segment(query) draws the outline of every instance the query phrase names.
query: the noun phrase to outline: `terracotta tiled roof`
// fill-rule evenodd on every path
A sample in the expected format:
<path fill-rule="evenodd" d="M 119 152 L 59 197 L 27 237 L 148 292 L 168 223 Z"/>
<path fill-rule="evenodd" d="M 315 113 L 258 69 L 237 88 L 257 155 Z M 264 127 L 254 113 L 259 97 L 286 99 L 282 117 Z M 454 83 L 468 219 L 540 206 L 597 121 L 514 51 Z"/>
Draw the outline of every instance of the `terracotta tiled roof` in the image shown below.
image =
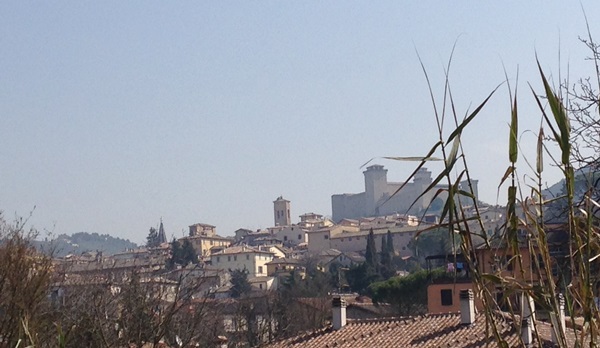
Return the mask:
<path fill-rule="evenodd" d="M 226 248 L 220 251 L 213 254 L 212 256 L 226 255 L 230 254 L 251 253 L 273 254 L 272 252 L 258 249 L 257 248 L 244 245 L 239 245 L 241 246 L 235 246 Z"/>
<path fill-rule="evenodd" d="M 336 331 L 329 327 L 310 333 L 297 336 L 265 346 L 270 348 L 285 347 L 326 348 L 334 347 L 339 348 L 364 348 L 419 347 L 466 347 L 470 348 L 496 346 L 493 335 L 486 326 L 485 318 L 480 313 L 473 325 L 461 325 L 459 314 L 439 314 L 408 318 L 351 320 L 341 329 Z M 517 347 L 521 345 L 519 335 L 508 321 L 499 318 L 498 327 L 500 336 L 507 341 L 509 347 Z M 541 337 L 544 346 L 552 347 L 549 335 L 550 329 L 549 324 L 537 322 L 538 328 L 542 327 L 548 330 L 538 330 L 542 336 L 542 331 L 548 333 Z M 530 347 L 539 347 L 539 345 L 533 345 Z"/>
<path fill-rule="evenodd" d="M 300 263 L 301 262 L 297 259 L 291 258 L 277 258 L 265 264 L 269 265 L 286 264 L 295 265 Z"/>

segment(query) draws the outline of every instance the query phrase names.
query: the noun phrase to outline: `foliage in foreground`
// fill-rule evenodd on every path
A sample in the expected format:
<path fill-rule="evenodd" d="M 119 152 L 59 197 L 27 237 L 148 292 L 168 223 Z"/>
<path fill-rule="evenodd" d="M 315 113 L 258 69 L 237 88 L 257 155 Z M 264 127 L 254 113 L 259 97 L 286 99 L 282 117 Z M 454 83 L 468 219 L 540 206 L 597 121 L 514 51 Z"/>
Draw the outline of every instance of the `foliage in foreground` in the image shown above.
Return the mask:
<path fill-rule="evenodd" d="M 436 269 L 432 271 L 424 270 L 420 270 L 403 277 L 393 277 L 385 281 L 377 282 L 370 284 L 368 290 L 372 297 L 373 303 L 388 303 L 396 307 L 396 312 L 402 316 L 409 316 L 423 314 L 427 312 L 427 287 L 430 282 L 440 277 L 446 276 L 447 273 L 441 269 Z"/>
<path fill-rule="evenodd" d="M 600 162 L 596 151 L 582 157 L 582 148 L 599 149 L 600 139 L 596 137 L 582 144 L 580 135 L 587 130 L 593 132 L 598 130 L 600 105 L 600 76 L 598 47 L 590 37 L 586 42 L 592 50 L 598 89 L 592 84 L 583 82 L 585 101 L 579 94 L 553 88 L 539 64 L 540 92 L 531 87 L 532 102 L 539 107 L 540 128 L 536 133 L 538 138 L 535 159 L 523 158 L 529 169 L 522 172 L 519 163 L 520 138 L 517 88 L 512 89 L 507 79 L 510 101 L 509 109 L 508 164 L 499 186 L 506 185 L 507 195 L 506 225 L 492 237 L 487 234 L 479 210 L 478 201 L 471 188 L 465 189 L 460 182 L 471 181 L 467 158 L 461 140 L 469 125 L 479 114 L 496 91 L 492 91 L 485 100 L 463 118 L 459 118 L 450 88 L 447 67 L 444 93 L 441 106 L 437 104 L 432 91 L 431 96 L 438 128 L 439 139 L 422 160 L 407 181 L 428 161 L 438 155 L 443 161 L 444 167 L 427 190 L 433 190 L 436 185 L 445 184 L 446 188 L 435 192 L 434 198 L 444 194 L 448 197 L 442 210 L 440 223 L 433 228 L 445 229 L 450 238 L 458 240 L 458 251 L 465 257 L 479 298 L 482 300 L 491 334 L 500 346 L 508 346 L 495 327 L 493 316 L 495 311 L 507 308 L 513 318 L 520 314 L 517 303 L 520 297 L 527 296 L 534 298 L 538 307 L 548 314 L 560 347 L 566 347 L 565 329 L 558 318 L 560 310 L 559 293 L 564 294 L 571 323 L 578 321 L 582 332 L 574 332 L 578 346 L 597 346 L 599 337 L 598 310 L 593 299 L 599 297 L 600 288 L 595 286 L 599 281 L 600 244 L 598 180 L 585 181 L 587 186 L 576 188 L 577 177 L 575 168 L 589 166 L 596 172 Z M 543 185 L 544 162 L 548 160 L 562 173 L 565 183 L 563 193 L 558 197 L 546 197 Z M 500 260 L 510 254 L 510 259 L 489 269 L 474 257 L 482 247 L 490 251 Z M 550 206 L 556 210 L 556 202 L 560 202 L 562 219 L 554 219 L 551 225 L 545 214 Z M 373 291 L 385 293 L 386 286 L 374 285 Z M 520 331 L 520 321 L 514 320 L 515 330 Z M 576 122 L 576 132 L 572 133 L 571 120 Z M 476 212 L 474 216 L 467 214 L 467 208 Z M 556 244 L 556 235 L 565 237 Z M 449 131 L 446 127 L 450 122 L 454 126 Z M 573 101 L 586 104 L 583 108 Z M 579 110 L 573 108 L 574 103 L 579 106 Z M 484 241 L 482 245 L 475 240 Z"/>

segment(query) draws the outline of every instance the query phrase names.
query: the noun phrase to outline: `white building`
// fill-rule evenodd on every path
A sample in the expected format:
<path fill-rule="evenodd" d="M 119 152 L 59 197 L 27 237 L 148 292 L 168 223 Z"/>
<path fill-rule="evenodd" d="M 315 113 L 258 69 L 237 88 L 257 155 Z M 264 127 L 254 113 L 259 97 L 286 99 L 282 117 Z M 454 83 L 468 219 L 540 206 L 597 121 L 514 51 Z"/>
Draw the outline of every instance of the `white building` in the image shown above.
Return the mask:
<path fill-rule="evenodd" d="M 267 269 L 266 264 L 274 259 L 274 254 L 269 251 L 243 245 L 241 246 L 229 247 L 220 252 L 211 255 L 211 262 L 214 267 L 225 270 L 240 270 L 247 269 L 249 277 L 254 277 L 267 276 Z"/>
<path fill-rule="evenodd" d="M 330 219 L 322 217 L 324 215 L 314 213 L 310 212 L 312 213 L 307 213 L 300 215 L 300 221 L 298 225 L 306 229 L 315 229 L 330 226 L 334 224 Z"/>
<path fill-rule="evenodd" d="M 387 238 L 387 231 L 389 230 L 392 236 L 394 250 L 396 254 L 403 257 L 408 256 L 413 256 L 408 244 L 414 239 L 417 231 L 417 227 L 409 226 L 402 226 L 390 227 L 382 226 L 373 228 L 375 240 L 375 244 L 377 251 L 381 251 L 382 238 Z M 367 239 L 371 229 L 362 229 L 356 232 L 345 231 L 330 237 L 330 244 L 331 248 L 336 249 L 342 252 L 364 252 L 366 249 Z"/>
<path fill-rule="evenodd" d="M 351 227 L 339 225 L 333 225 L 335 226 L 324 227 L 319 229 L 313 230 L 307 232 L 308 238 L 308 252 L 314 255 L 319 253 L 324 250 L 332 248 L 330 241 L 331 238 L 335 236 L 344 232 L 358 232 L 360 228 L 356 227 Z"/>
<path fill-rule="evenodd" d="M 297 225 L 291 225 L 289 226 L 285 226 L 280 229 L 276 233 L 275 231 L 274 237 L 278 240 L 282 241 L 285 246 L 289 247 L 298 245 L 302 243 L 307 243 L 308 239 L 307 240 L 306 230 Z"/>

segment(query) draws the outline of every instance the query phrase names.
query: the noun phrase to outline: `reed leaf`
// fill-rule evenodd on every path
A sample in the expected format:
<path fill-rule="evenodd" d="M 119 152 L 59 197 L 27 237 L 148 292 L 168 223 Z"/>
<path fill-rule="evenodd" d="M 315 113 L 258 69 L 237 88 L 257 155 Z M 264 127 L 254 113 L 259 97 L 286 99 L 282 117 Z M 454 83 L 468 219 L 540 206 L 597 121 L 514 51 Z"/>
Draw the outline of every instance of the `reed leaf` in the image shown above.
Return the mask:
<path fill-rule="evenodd" d="M 561 135 L 557 132 L 552 123 L 548 117 L 541 102 L 540 98 L 535 92 L 531 86 L 530 87 L 530 88 L 534 97 L 534 99 L 539 108 L 546 123 L 550 129 L 553 135 L 554 139 L 558 142 L 561 137 Z"/>
<path fill-rule="evenodd" d="M 560 136 L 556 139 L 562 152 L 561 160 L 563 165 L 568 165 L 571 151 L 570 136 L 570 122 L 565 109 L 561 101 L 558 97 L 552 90 L 544 74 L 538 61 L 538 67 L 544 86 L 546 96 L 556 123 L 560 132 Z"/>
<path fill-rule="evenodd" d="M 461 124 L 456 127 L 456 128 L 450 135 L 447 139 L 446 143 L 448 144 L 453 141 L 454 138 L 462 133 L 463 129 L 469 124 L 482 109 L 496 91 L 499 87 L 498 85 L 479 106 L 467 117 L 463 120 Z"/>
<path fill-rule="evenodd" d="M 501 277 L 494 274 L 493 274 L 485 273 L 487 274 L 482 274 L 481 277 L 485 280 L 489 281 L 495 284 L 502 284 L 504 283 L 504 279 Z"/>
<path fill-rule="evenodd" d="M 517 190 L 516 186 L 509 186 L 508 189 L 508 208 L 509 230 L 509 238 L 512 239 L 513 235 L 516 231 L 517 226 L 516 207 L 516 194 Z M 514 236 L 516 239 L 516 234 Z"/>
<path fill-rule="evenodd" d="M 453 145 L 450 152 L 445 161 L 446 166 L 449 166 L 456 161 L 457 156 L 459 148 L 460 148 L 460 133 L 453 141 Z"/>
<path fill-rule="evenodd" d="M 374 157 L 370 159 L 365 163 L 359 167 L 361 169 L 370 163 L 374 160 L 379 158 L 384 159 L 400 161 L 414 161 L 419 162 L 438 161 L 442 161 L 442 159 L 440 158 L 428 156 L 424 157 L 414 156 L 398 157 L 400 156 L 384 156 L 380 157 Z"/>
<path fill-rule="evenodd" d="M 394 160 L 401 161 L 439 161 L 443 160 L 441 158 L 433 157 L 391 157 L 385 156 L 384 159 Z"/>
<path fill-rule="evenodd" d="M 442 181 L 442 179 L 446 178 L 450 173 L 453 167 L 454 163 L 456 163 L 456 161 L 455 161 L 449 165 L 451 166 L 445 168 L 420 195 L 417 196 L 407 210 L 410 210 L 418 200 L 422 197 L 428 192 L 429 192 Z M 446 201 L 450 201 L 450 197 L 453 197 L 453 192 L 449 192 L 449 199 Z M 386 202 L 390 200 L 393 195 L 392 194 L 382 205 Z M 393 194 L 395 195 L 401 188 L 400 188 Z M 462 172 L 461 175 L 462 177 Z"/>
<path fill-rule="evenodd" d="M 516 94 L 512 105 L 511 116 L 510 132 L 509 141 L 509 161 L 512 163 L 516 163 L 518 156 L 518 144 L 517 140 L 518 134 L 518 126 L 517 103 Z"/>
<path fill-rule="evenodd" d="M 419 163 L 415 169 L 409 176 L 405 182 L 389 197 L 380 205 L 378 206 L 382 206 L 386 203 L 399 192 L 400 192 L 401 189 L 405 187 L 420 169 L 425 165 L 426 161 L 425 162 L 424 160 Z M 444 144 L 440 141 L 438 141 L 430 150 L 427 155 L 422 158 L 432 158 L 433 152 L 434 154 L 437 149 L 441 146 Z M 371 159 L 360 168 L 362 168 L 363 167 L 373 160 L 374 159 Z M 414 201 L 413 204 L 414 206 Z"/>
<path fill-rule="evenodd" d="M 513 174 L 515 170 L 515 167 L 513 166 L 509 166 L 511 167 L 508 167 L 503 176 L 501 180 L 499 185 L 497 186 L 500 188 L 504 182 L 505 182 L 507 178 Z"/>
<path fill-rule="evenodd" d="M 536 163 L 536 171 L 538 175 L 541 175 L 543 171 L 543 146 L 544 132 L 543 127 L 540 127 L 540 130 L 538 134 L 537 148 Z"/>
<path fill-rule="evenodd" d="M 463 190 L 458 190 L 458 193 L 459 195 L 474 199 L 475 199 L 475 197 L 471 192 Z"/>

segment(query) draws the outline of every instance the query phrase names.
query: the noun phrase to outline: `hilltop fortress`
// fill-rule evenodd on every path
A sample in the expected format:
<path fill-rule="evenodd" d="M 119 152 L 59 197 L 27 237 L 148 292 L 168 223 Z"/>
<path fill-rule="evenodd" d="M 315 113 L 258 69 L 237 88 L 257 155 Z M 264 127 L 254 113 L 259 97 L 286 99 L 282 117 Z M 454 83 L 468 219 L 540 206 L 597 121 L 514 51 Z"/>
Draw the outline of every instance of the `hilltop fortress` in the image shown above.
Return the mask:
<path fill-rule="evenodd" d="M 365 192 L 350 194 L 332 194 L 332 220 L 338 222 L 344 219 L 357 219 L 364 217 L 384 216 L 398 213 L 403 214 L 418 214 L 428 207 L 437 191 L 441 189 L 447 189 L 448 185 L 437 185 L 431 190 L 419 197 L 433 181 L 431 176 L 431 172 L 424 168 L 419 169 L 413 178 L 413 182 L 408 182 L 394 197 L 390 198 L 404 183 L 387 181 L 387 169 L 382 165 L 371 165 L 363 172 L 365 180 Z M 439 210 L 447 198 L 447 193 L 442 193 L 436 198 L 430 210 Z M 475 197 L 478 197 L 477 186 L 478 181 L 471 179 Z M 465 181 L 460 184 L 468 190 L 468 185 Z"/>

